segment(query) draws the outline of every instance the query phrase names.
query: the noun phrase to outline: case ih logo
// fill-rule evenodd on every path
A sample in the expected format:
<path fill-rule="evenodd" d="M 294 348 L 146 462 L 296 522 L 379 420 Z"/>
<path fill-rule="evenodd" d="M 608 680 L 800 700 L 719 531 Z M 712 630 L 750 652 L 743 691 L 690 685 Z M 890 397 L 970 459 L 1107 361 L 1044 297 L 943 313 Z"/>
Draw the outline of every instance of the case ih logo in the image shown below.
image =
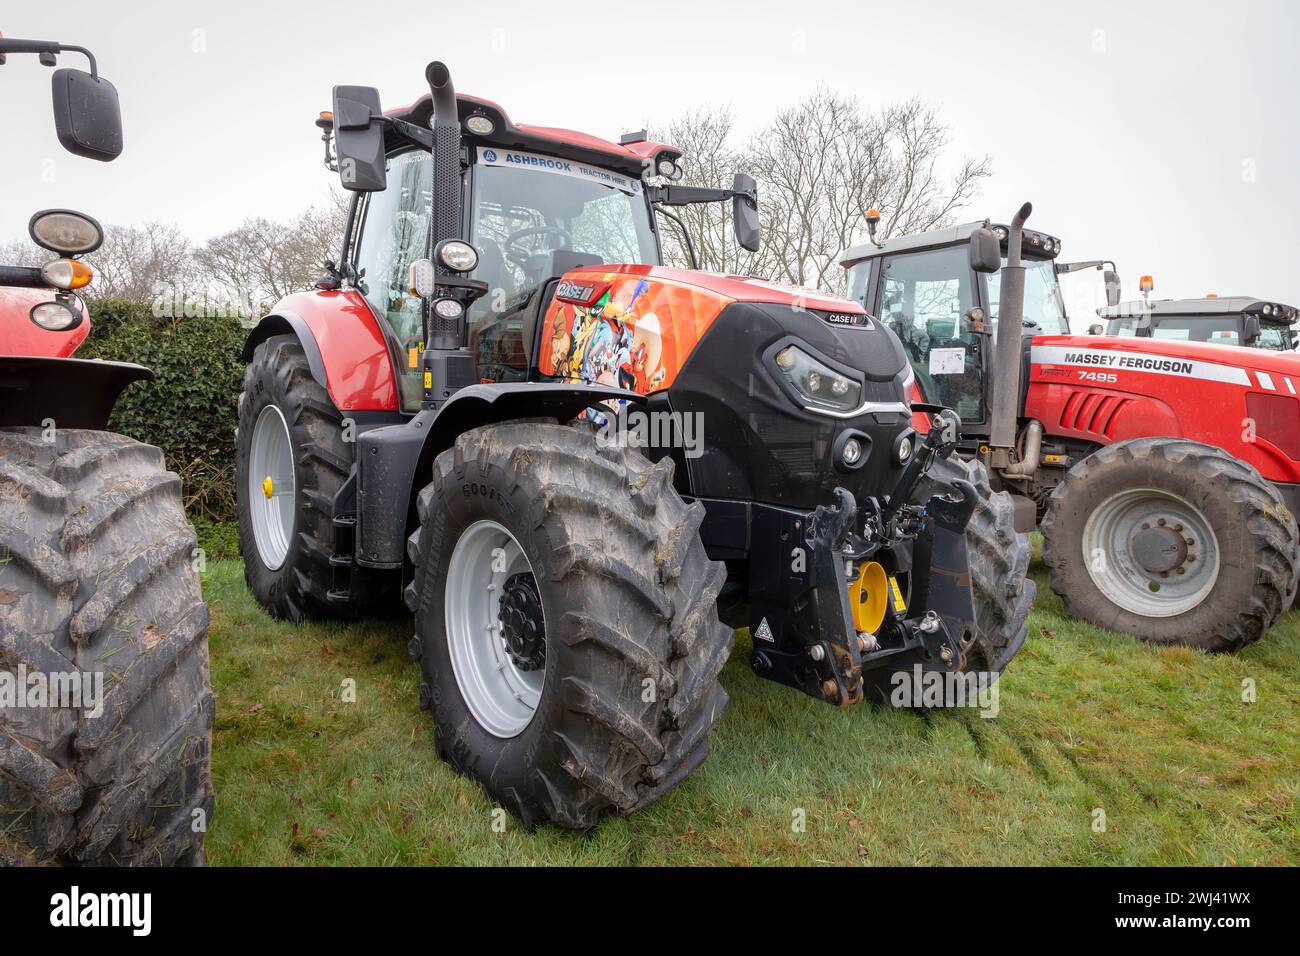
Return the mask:
<path fill-rule="evenodd" d="M 597 283 L 583 283 L 570 280 L 562 280 L 557 286 L 555 294 L 556 299 L 580 305 L 587 306 L 594 302 L 604 290 Z"/>
<path fill-rule="evenodd" d="M 867 314 L 857 313 L 828 312 L 821 313 L 824 320 L 832 324 L 848 326 L 862 326 L 867 324 Z"/>

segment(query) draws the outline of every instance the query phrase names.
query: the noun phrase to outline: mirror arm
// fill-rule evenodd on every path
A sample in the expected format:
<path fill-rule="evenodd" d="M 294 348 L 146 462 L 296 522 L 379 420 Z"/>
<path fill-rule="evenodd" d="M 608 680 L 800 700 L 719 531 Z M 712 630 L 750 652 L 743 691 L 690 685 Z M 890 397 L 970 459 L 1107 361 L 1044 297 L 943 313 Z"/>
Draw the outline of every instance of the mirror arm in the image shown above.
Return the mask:
<path fill-rule="evenodd" d="M 41 55 L 43 62 L 46 57 L 52 57 L 64 52 L 80 53 L 88 59 L 91 77 L 98 81 L 97 62 L 93 54 L 87 49 L 81 46 L 61 44 L 57 41 L 42 41 L 0 37 L 0 64 L 4 63 L 5 56 L 12 53 L 35 53 Z"/>
<path fill-rule="evenodd" d="M 432 150 L 434 141 L 432 130 L 418 126 L 409 122 L 384 115 L 374 117 L 384 125 L 390 128 L 407 139 L 427 149 Z"/>
<path fill-rule="evenodd" d="M 652 204 L 666 206 L 677 206 L 728 201 L 739 196 L 747 199 L 756 204 L 758 199 L 752 192 L 704 187 L 670 186 L 647 187 L 646 191 Z"/>

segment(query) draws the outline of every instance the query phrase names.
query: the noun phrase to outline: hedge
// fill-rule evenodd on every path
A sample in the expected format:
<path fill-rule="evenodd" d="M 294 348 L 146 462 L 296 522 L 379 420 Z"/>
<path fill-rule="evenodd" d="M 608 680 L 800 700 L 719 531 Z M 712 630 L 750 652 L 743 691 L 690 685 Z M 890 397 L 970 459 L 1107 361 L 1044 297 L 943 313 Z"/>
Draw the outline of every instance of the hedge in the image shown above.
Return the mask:
<path fill-rule="evenodd" d="M 182 477 L 186 508 L 212 558 L 227 556 L 232 547 L 231 527 L 235 517 L 234 480 L 234 431 L 244 368 L 239 352 L 247 333 L 236 316 L 177 318 L 155 316 L 149 304 L 115 300 L 102 300 L 91 303 L 91 334 L 76 357 L 137 362 L 154 370 L 154 381 L 134 383 L 124 391 L 110 419 L 109 428 L 163 448 L 169 467 Z"/>

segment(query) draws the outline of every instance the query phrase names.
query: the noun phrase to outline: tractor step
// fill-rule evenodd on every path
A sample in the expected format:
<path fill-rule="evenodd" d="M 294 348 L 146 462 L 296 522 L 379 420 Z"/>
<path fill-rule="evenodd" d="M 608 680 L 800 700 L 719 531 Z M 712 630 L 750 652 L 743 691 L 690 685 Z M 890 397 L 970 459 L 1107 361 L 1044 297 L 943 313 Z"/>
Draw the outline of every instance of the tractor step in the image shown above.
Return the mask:
<path fill-rule="evenodd" d="M 326 595 L 327 601 L 334 604 L 347 604 L 351 602 L 352 571 L 354 564 L 355 538 L 357 519 L 354 513 L 335 514 L 331 521 L 334 534 L 334 549 L 329 559 L 332 575 L 331 586 Z"/>

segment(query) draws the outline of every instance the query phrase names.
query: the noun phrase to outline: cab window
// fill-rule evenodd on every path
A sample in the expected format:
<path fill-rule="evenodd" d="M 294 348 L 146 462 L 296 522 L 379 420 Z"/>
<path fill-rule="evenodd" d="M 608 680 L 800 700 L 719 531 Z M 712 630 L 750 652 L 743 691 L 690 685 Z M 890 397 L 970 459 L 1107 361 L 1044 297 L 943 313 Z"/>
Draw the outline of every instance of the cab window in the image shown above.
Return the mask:
<path fill-rule="evenodd" d="M 877 315 L 898 334 L 926 401 L 953 408 L 965 421 L 983 421 L 982 366 L 977 337 L 970 331 L 964 317 L 974 304 L 973 289 L 966 248 L 955 247 L 935 251 L 886 257 L 882 267 Z"/>
<path fill-rule="evenodd" d="M 408 359 L 412 350 L 422 348 L 422 301 L 407 290 L 408 269 L 411 262 L 427 255 L 432 165 L 431 155 L 418 149 L 390 156 L 386 190 L 367 194 L 354 262 L 359 274 L 357 287 L 376 313 L 386 321 L 400 350 L 402 362 L 398 379 L 403 410 L 418 410 L 421 397 L 418 367 L 412 367 Z"/>

